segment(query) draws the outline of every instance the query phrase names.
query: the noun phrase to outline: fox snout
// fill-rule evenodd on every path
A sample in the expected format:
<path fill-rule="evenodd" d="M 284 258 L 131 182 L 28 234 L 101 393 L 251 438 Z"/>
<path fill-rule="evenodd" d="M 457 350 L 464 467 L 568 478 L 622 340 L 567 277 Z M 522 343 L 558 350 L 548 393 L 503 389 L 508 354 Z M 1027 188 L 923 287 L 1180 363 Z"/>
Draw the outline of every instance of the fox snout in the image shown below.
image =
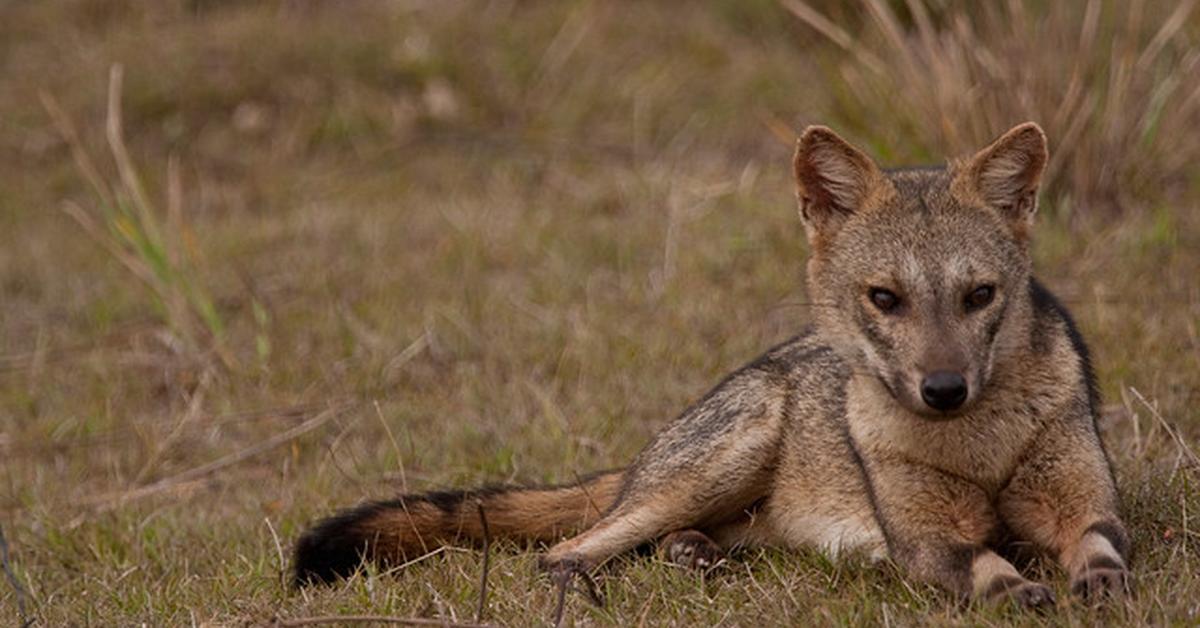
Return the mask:
<path fill-rule="evenodd" d="M 966 379 L 961 373 L 944 370 L 937 370 L 925 376 L 921 382 L 920 390 L 921 398 L 928 407 L 936 411 L 947 412 L 955 410 L 961 407 L 968 397 L 968 384 Z"/>
<path fill-rule="evenodd" d="M 975 401 L 984 385 L 985 374 L 978 369 L 976 361 L 971 358 L 974 349 L 969 344 L 969 337 L 963 334 L 948 333 L 932 320 L 923 325 L 918 325 L 910 329 L 909 345 L 918 349 L 920 357 L 906 369 L 904 378 L 908 383 L 902 401 L 912 411 L 932 419 L 948 419 L 965 409 Z M 904 354 L 899 352 L 898 356 L 902 363 Z"/>
<path fill-rule="evenodd" d="M 968 412 L 981 397 L 986 384 L 987 373 L 978 371 L 969 363 L 959 365 L 939 365 L 933 368 L 917 366 L 906 368 L 888 368 L 889 365 L 876 363 L 871 369 L 895 402 L 911 413 L 932 421 L 945 421 L 957 418 Z"/>
<path fill-rule="evenodd" d="M 903 334 L 897 328 L 894 343 L 895 351 L 889 363 L 881 364 L 885 376 L 893 378 L 889 389 L 897 402 L 913 413 L 931 420 L 950 420 L 967 412 L 982 395 L 986 387 L 990 369 L 982 347 L 971 346 L 971 334 L 953 333 L 941 328 L 932 320 L 925 324 L 909 325 Z"/>

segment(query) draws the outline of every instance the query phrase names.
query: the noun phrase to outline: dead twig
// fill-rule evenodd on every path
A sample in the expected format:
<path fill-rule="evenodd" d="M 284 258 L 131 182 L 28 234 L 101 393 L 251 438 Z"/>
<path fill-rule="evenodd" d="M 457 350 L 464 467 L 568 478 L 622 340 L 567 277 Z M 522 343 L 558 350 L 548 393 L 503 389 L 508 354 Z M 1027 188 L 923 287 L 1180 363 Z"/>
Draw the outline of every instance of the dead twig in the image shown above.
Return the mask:
<path fill-rule="evenodd" d="M 287 568 L 287 564 L 279 537 L 271 522 L 269 517 L 264 517 L 264 521 L 272 537 L 276 550 L 279 561 L 279 577 L 282 593 L 286 596 L 288 589 Z"/>
<path fill-rule="evenodd" d="M 20 582 L 11 568 L 9 560 L 9 549 L 1 526 L 0 528 L 0 563 L 14 591 L 21 628 L 27 628 L 32 625 L 33 620 L 27 616 L 26 605 L 25 603 L 27 594 Z"/>
<path fill-rule="evenodd" d="M 1181 454 L 1200 469 L 1200 457 L 1191 448 L 1182 436 L 1138 390 L 1130 386 L 1129 390 L 1138 400 L 1159 422 L 1168 433 L 1176 442 Z"/>
<path fill-rule="evenodd" d="M 190 424 L 200 413 L 207 390 L 213 379 L 213 369 L 207 367 L 202 373 L 198 384 L 188 400 L 188 406 L 170 433 L 160 442 L 136 475 L 132 484 L 137 485 L 142 484 L 153 471 L 155 467 L 180 436 L 186 426 Z"/>
<path fill-rule="evenodd" d="M 425 332 L 394 357 L 384 366 L 381 372 L 385 379 L 390 379 L 409 362 L 415 358 L 424 350 L 429 346 L 429 334 Z"/>
<path fill-rule="evenodd" d="M 407 494 L 409 491 L 404 462 L 398 443 L 387 421 L 383 416 L 379 403 L 376 399 L 373 403 L 377 416 L 387 435 L 390 442 L 398 464 L 401 483 L 401 492 Z"/>
<path fill-rule="evenodd" d="M 605 605 L 604 597 L 600 594 L 598 586 L 592 576 L 585 572 L 580 572 L 578 576 L 585 586 L 583 591 L 591 603 L 596 606 L 603 608 Z"/>
<path fill-rule="evenodd" d="M 562 625 L 564 619 L 565 603 L 568 589 L 578 589 L 573 584 L 576 579 L 582 581 L 584 585 L 582 591 L 592 604 L 598 607 L 605 607 L 605 600 L 600 594 L 596 582 L 588 572 L 577 566 L 564 566 L 555 570 L 552 577 L 557 586 L 557 600 L 552 622 L 556 628 Z"/>
<path fill-rule="evenodd" d="M 349 404 L 348 400 L 331 400 L 320 404 L 300 404 L 269 409 L 223 414 L 204 413 L 198 416 L 197 420 L 202 421 L 206 427 L 220 427 L 228 425 L 241 425 L 249 423 L 301 419 L 324 407 Z M 17 444 L 11 441 L 0 444 L 8 448 L 3 453 L 7 456 L 31 456 L 45 453 L 60 452 L 111 445 L 134 434 L 135 428 L 128 426 L 95 433 L 87 437 L 58 441 Z"/>
<path fill-rule="evenodd" d="M 566 596 L 569 585 L 569 576 L 565 577 L 555 577 L 557 593 L 555 609 L 552 620 L 552 625 L 556 628 L 561 628 L 564 618 Z"/>
<path fill-rule="evenodd" d="M 445 552 L 459 549 L 444 545 L 438 547 L 402 564 L 391 567 L 379 574 L 380 577 L 387 577 L 396 574 L 413 565 Z"/>
<path fill-rule="evenodd" d="M 276 618 L 274 625 L 281 628 L 289 628 L 293 627 L 338 624 L 371 623 L 417 626 L 436 626 L 452 628 L 485 628 L 487 624 L 463 623 L 440 619 L 401 617 L 377 615 L 331 615 L 291 619 Z"/>
<path fill-rule="evenodd" d="M 591 493 L 588 489 L 586 480 L 579 475 L 578 471 L 574 471 L 573 473 L 575 477 L 577 486 L 581 489 L 589 506 L 594 510 L 597 517 L 603 516 L 603 511 L 594 500 Z M 585 521 L 587 516 L 585 512 Z"/>
<path fill-rule="evenodd" d="M 163 479 L 149 485 L 127 491 L 103 494 L 86 502 L 92 505 L 102 505 L 106 507 L 113 507 L 174 488 L 178 485 L 198 481 L 216 472 L 239 463 L 273 449 L 319 427 L 346 409 L 346 407 L 329 409 L 297 426 L 263 442 L 205 464 Z"/>
<path fill-rule="evenodd" d="M 475 622 L 481 622 L 486 606 L 488 578 L 489 571 L 491 536 L 485 511 L 481 503 L 476 503 L 483 534 L 483 560 L 478 604 L 475 616 Z"/>

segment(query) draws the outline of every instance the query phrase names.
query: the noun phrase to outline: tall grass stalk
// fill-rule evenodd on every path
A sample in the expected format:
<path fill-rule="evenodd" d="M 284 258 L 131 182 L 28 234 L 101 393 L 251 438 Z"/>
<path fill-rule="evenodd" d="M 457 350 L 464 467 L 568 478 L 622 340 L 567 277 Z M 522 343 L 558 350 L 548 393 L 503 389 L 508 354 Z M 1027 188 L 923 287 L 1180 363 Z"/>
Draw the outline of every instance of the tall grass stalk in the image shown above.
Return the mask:
<path fill-rule="evenodd" d="M 72 121 L 53 97 L 45 92 L 41 94 L 43 104 L 70 149 L 76 166 L 96 197 L 96 207 L 89 210 L 73 202 L 66 203 L 63 210 L 117 261 L 150 290 L 158 313 L 169 329 L 176 348 L 190 357 L 231 368 L 236 361 L 225 343 L 225 324 L 209 292 L 199 280 L 193 260 L 187 253 L 182 190 L 178 158 L 168 158 L 165 212 L 158 210 L 152 202 L 137 168 L 125 145 L 121 113 L 123 66 L 115 65 L 110 69 L 106 124 L 107 145 L 118 176 L 111 180 L 103 176 L 82 141 Z"/>
<path fill-rule="evenodd" d="M 905 159 L 970 152 L 1017 122 L 1034 119 L 1046 129 L 1055 148 L 1047 173 L 1047 188 L 1052 199 L 1093 212 L 1138 210 L 1174 198 L 1200 171 L 1200 135 L 1194 132 L 1200 122 L 1200 50 L 1193 44 L 1197 29 L 1187 27 L 1198 1 L 1169 2 L 1165 0 L 1062 2 L 941 3 L 924 0 L 905 0 L 902 13 L 886 0 L 861 0 L 864 22 L 853 34 L 803 0 L 780 0 L 791 13 L 847 53 L 844 62 L 833 64 L 829 84 L 838 87 L 840 123 L 876 143 L 880 149 L 905 145 Z"/>

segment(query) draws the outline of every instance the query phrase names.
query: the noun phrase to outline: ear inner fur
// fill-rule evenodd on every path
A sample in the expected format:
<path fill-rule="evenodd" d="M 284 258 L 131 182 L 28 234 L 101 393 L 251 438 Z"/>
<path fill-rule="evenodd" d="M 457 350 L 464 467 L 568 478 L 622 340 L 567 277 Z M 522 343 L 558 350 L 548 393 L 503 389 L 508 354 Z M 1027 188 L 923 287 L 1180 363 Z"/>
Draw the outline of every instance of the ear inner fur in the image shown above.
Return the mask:
<path fill-rule="evenodd" d="M 1022 237 L 1026 236 L 1036 211 L 1037 190 L 1048 159 L 1048 153 L 1045 134 L 1036 123 L 1026 122 L 1013 128 L 963 163 L 957 164 L 958 174 L 951 189 L 966 202 L 985 205 L 996 209 L 1012 224 L 1015 232 Z"/>
<path fill-rule="evenodd" d="M 799 209 L 811 243 L 815 245 L 831 237 L 845 217 L 864 209 L 886 193 L 890 186 L 883 174 L 871 159 L 825 126 L 808 126 L 798 140 L 793 165 Z"/>

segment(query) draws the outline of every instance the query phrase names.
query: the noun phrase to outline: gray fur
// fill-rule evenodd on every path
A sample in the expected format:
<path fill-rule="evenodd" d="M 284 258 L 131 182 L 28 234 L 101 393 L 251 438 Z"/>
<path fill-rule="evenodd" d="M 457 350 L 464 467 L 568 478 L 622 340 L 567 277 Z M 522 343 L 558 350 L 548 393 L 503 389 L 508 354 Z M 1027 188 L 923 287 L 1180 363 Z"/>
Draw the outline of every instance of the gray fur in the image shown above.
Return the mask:
<path fill-rule="evenodd" d="M 917 579 L 936 583 L 964 597 L 1005 598 L 1031 606 L 1053 602 L 1049 588 L 1027 581 L 991 548 L 1004 528 L 1057 556 L 1071 572 L 1076 591 L 1093 591 L 1124 580 L 1125 551 L 1112 477 L 1094 425 L 1095 397 L 1086 351 L 1067 314 L 1032 277 L 1027 237 L 1045 157 L 1045 138 L 1035 125 L 1020 125 L 973 157 L 944 167 L 884 171 L 826 128 L 812 128 L 800 139 L 795 166 L 801 212 L 813 251 L 808 266 L 809 293 L 816 307 L 813 327 L 733 374 L 662 430 L 627 470 L 621 496 L 595 527 L 550 549 L 544 564 L 592 565 L 646 540 L 694 527 L 726 548 L 742 544 L 815 545 L 830 551 L 855 550 L 893 559 Z M 935 371 L 960 373 L 967 383 L 966 401 L 952 410 L 933 409 L 920 393 L 923 378 Z M 893 294 L 885 311 L 871 295 L 880 288 Z M 1121 573 L 1089 577 L 1089 566 Z"/>

